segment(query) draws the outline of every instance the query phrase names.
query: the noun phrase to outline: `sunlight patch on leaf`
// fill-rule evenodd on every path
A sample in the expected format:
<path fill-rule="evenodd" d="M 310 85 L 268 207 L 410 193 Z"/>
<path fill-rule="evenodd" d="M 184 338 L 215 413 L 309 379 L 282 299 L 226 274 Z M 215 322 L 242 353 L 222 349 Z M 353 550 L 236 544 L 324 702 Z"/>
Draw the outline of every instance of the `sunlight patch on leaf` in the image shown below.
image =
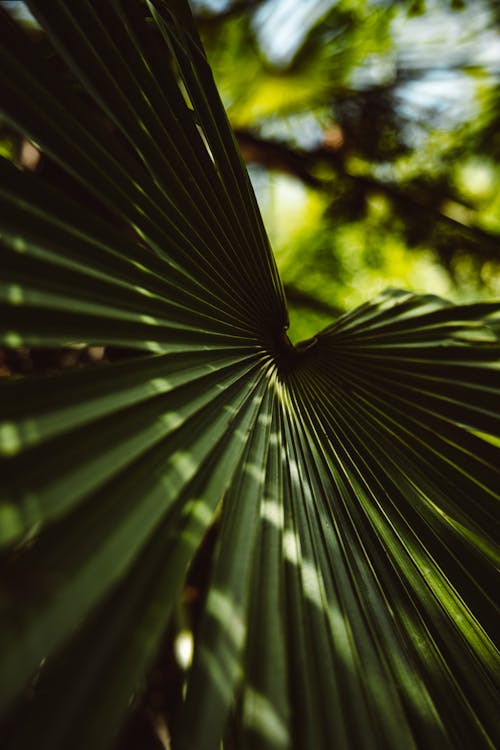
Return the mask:
<path fill-rule="evenodd" d="M 165 351 L 166 347 L 162 345 L 155 341 L 144 341 L 144 347 L 150 351 L 160 353 Z"/>
<path fill-rule="evenodd" d="M 186 504 L 183 515 L 190 519 L 197 519 L 202 526 L 208 526 L 211 522 L 213 518 L 213 510 L 201 499 L 197 499 Z"/>
<path fill-rule="evenodd" d="M 133 288 L 140 293 L 140 294 L 149 298 L 154 298 L 155 296 L 151 291 L 143 287 L 138 286 L 133 284 Z M 136 265 L 140 267 L 140 263 Z M 146 270 L 148 269 L 143 269 Z"/>
<path fill-rule="evenodd" d="M 172 431 L 176 429 L 180 426 L 185 422 L 185 418 L 174 412 L 161 415 L 160 419 L 167 427 L 168 431 Z M 173 460 L 177 463 L 177 458 Z"/>
<path fill-rule="evenodd" d="M 265 520 L 272 524 L 278 529 L 282 529 L 284 525 L 283 506 L 274 500 L 267 499 L 263 499 L 260 508 L 260 515 L 262 520 Z"/>
<path fill-rule="evenodd" d="M 246 633 L 246 624 L 240 610 L 226 593 L 215 588 L 211 588 L 209 593 L 206 610 L 222 627 L 230 640 L 238 650 L 243 646 Z"/>
<path fill-rule="evenodd" d="M 23 344 L 23 339 L 19 333 L 14 331 L 7 331 L 3 338 L 6 345 L 13 348 L 21 347 Z"/>
<path fill-rule="evenodd" d="M 244 468 L 243 466 L 243 471 L 248 474 L 252 477 L 260 484 L 264 483 L 265 477 L 265 469 L 261 466 L 249 463 L 245 463 Z"/>
<path fill-rule="evenodd" d="M 327 610 L 331 626 L 332 634 L 334 640 L 336 652 L 340 654 L 344 660 L 346 664 L 352 663 L 353 654 L 353 645 L 350 639 L 351 635 L 348 623 L 338 607 L 329 606 Z"/>
<path fill-rule="evenodd" d="M 20 237 L 17 237 L 12 239 L 11 244 L 12 242 L 12 247 L 18 252 L 22 253 L 26 251 L 28 248 L 28 243 Z"/>
<path fill-rule="evenodd" d="M 154 390 L 160 393 L 166 392 L 172 388 L 172 382 L 166 378 L 162 377 L 155 377 L 149 381 L 150 385 L 154 388 Z"/>
<path fill-rule="evenodd" d="M 175 469 L 178 474 L 185 480 L 190 479 L 196 471 L 199 465 L 192 455 L 185 451 L 175 451 L 170 458 L 169 462 Z M 177 415 L 172 415 L 173 417 L 177 417 Z M 169 429 L 171 426 L 169 423 Z"/>
<path fill-rule="evenodd" d="M 495 436 L 485 432 L 481 432 L 476 430 L 468 429 L 473 434 L 485 441 L 496 447 L 500 447 L 500 437 Z"/>
<path fill-rule="evenodd" d="M 304 559 L 300 563 L 300 567 L 302 578 L 302 584 L 305 596 L 312 602 L 322 610 L 324 606 L 324 593 L 321 579 L 318 570 L 314 564 Z"/>
<path fill-rule="evenodd" d="M 11 456 L 17 453 L 21 449 L 22 441 L 16 424 L 9 422 L 0 424 L 0 454 L 7 456 Z"/>
<path fill-rule="evenodd" d="M 283 535 L 283 549 L 285 558 L 294 565 L 298 565 L 300 562 L 300 547 L 297 535 L 294 531 L 287 529 Z"/>
<path fill-rule="evenodd" d="M 154 317 L 149 315 L 142 314 L 138 316 L 142 323 L 143 322 L 150 325 L 162 325 L 162 321 L 161 321 Z"/>
<path fill-rule="evenodd" d="M 24 295 L 22 287 L 17 284 L 7 286 L 7 299 L 11 304 L 16 305 L 20 305 L 24 300 Z"/>
<path fill-rule="evenodd" d="M 250 686 L 246 686 L 244 694 L 243 709 L 243 721 L 244 725 L 269 742 L 276 748 L 287 748 L 289 741 L 289 734 L 286 726 L 275 708 L 267 697 Z"/>
<path fill-rule="evenodd" d="M 200 664 L 203 664 L 212 682 L 212 687 L 217 689 L 224 702 L 229 703 L 232 701 L 233 693 L 233 680 L 241 680 L 242 672 L 242 668 L 240 662 L 231 654 L 227 648 L 217 658 L 211 650 L 205 647 L 201 647 L 199 654 Z"/>

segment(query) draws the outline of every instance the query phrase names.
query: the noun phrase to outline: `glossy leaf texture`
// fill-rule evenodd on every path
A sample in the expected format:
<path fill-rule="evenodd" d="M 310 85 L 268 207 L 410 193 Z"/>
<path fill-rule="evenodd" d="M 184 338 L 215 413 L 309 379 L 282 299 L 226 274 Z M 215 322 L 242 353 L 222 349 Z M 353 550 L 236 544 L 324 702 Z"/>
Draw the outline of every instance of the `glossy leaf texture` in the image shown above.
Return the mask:
<path fill-rule="evenodd" d="M 9 748 L 112 748 L 133 697 L 139 692 L 181 593 L 189 567 L 216 518 L 220 527 L 184 702 L 170 729 L 173 748 L 217 749 L 229 733 L 238 748 L 494 748 L 500 741 L 498 714 L 497 592 L 500 407 L 498 304 L 455 306 L 436 298 L 391 290 L 337 321 L 297 349 L 289 343 L 284 295 L 256 202 L 185 1 L 42 0 L 28 4 L 46 34 L 38 42 L 1 13 L 0 80 L 2 116 L 35 145 L 66 183 L 23 171 L 5 159 L 0 162 L 1 337 L 10 346 L 116 345 L 138 352 L 127 361 L 44 376 L 6 379 L 0 383 L 0 541 L 2 548 L 0 692 Z"/>

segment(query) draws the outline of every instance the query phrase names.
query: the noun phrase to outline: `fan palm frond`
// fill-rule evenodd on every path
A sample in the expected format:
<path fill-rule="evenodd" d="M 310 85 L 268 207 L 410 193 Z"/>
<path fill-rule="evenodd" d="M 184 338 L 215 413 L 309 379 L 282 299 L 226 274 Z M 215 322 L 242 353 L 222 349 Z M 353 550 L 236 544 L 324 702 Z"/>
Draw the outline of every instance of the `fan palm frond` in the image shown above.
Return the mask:
<path fill-rule="evenodd" d="M 52 375 L 3 380 L 0 387 L 2 476 L 0 520 L 4 583 L 0 596 L 0 691 L 12 748 L 109 748 L 156 652 L 198 548 L 216 517 L 220 525 L 184 705 L 172 722 L 173 748 L 217 749 L 230 724 L 241 748 L 420 748 L 493 747 L 500 739 L 497 708 L 500 659 L 494 645 L 500 450 L 498 309 L 495 303 L 457 307 L 437 298 L 390 291 L 341 318 L 304 345 L 291 346 L 283 290 L 251 187 L 185 1 L 100 0 L 29 2 L 46 36 L 39 44 L 1 13 L 0 77 L 2 116 L 34 144 L 67 182 L 24 172 L 5 159 L 0 162 L 0 223 L 3 271 L 0 292 L 2 340 L 7 346 L 116 345 L 138 350 L 128 361 Z"/>

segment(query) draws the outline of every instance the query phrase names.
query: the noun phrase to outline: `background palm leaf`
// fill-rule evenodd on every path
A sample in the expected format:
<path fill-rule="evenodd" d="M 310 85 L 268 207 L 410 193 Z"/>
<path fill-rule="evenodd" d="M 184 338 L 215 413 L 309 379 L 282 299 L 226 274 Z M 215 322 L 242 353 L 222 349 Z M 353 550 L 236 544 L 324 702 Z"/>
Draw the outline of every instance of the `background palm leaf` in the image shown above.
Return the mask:
<path fill-rule="evenodd" d="M 182 590 L 189 565 L 215 518 L 220 526 L 185 701 L 172 723 L 174 747 L 217 748 L 221 738 L 247 748 L 493 747 L 500 738 L 496 708 L 499 659 L 494 644 L 499 468 L 498 305 L 453 306 L 439 299 L 391 291 L 347 315 L 296 350 L 286 338 L 287 318 L 283 292 L 255 200 L 185 1 L 85 0 L 71 4 L 53 0 L 29 4 L 51 43 L 37 45 L 2 12 L 1 82 L 4 116 L 66 174 L 72 198 L 59 186 L 1 161 L 2 282 L 0 287 L 3 342 L 9 345 L 107 344 L 135 348 L 138 355 L 123 363 L 40 378 L 15 379 L 1 383 L 2 494 L 0 520 L 3 566 L 0 683 L 7 747 L 109 747 L 153 657 Z"/>

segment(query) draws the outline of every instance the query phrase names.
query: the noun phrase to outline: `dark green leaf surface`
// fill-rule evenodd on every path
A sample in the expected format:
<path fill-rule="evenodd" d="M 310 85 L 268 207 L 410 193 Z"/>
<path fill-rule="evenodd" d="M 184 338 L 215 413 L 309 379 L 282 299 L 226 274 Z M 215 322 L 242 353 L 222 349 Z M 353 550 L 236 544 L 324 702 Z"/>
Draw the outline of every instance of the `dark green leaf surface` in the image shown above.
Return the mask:
<path fill-rule="evenodd" d="M 439 299 L 390 291 L 342 318 L 297 350 L 286 339 L 287 316 L 282 288 L 250 185 L 185 2 L 121 0 L 38 1 L 29 4 L 52 44 L 50 56 L 2 13 L 0 17 L 2 114 L 67 175 L 73 191 L 0 161 L 1 337 L 5 345 L 125 345 L 142 351 L 141 358 L 47 377 L 14 378 L 0 383 L 0 543 L 3 549 L 0 601 L 0 692 L 9 748 L 106 748 L 112 746 L 133 696 L 137 694 L 182 590 L 187 570 L 214 519 L 220 517 L 220 529 L 183 709 L 170 727 L 174 748 L 218 749 L 229 725 L 241 748 L 493 748 L 500 740 L 498 709 L 497 593 L 500 406 L 498 304 L 455 307 Z"/>

